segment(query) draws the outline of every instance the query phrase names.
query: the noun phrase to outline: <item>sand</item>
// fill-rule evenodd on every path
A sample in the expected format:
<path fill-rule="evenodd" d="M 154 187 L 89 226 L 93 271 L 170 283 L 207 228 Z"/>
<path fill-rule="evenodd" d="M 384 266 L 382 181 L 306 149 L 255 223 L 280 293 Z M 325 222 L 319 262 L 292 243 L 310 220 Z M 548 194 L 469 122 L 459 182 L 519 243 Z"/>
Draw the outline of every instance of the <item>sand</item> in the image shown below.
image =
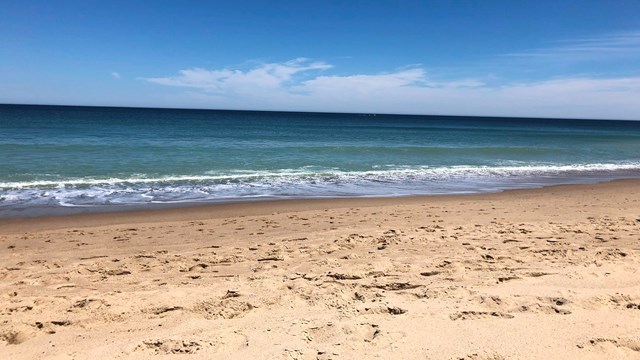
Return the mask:
<path fill-rule="evenodd" d="M 390 359 L 640 359 L 640 181 L 620 181 L 593 185 L 563 186 L 480 195 L 266 202 L 150 211 L 0 221 L 0 359 L 86 358 L 353 359 L 371 358 Z"/>

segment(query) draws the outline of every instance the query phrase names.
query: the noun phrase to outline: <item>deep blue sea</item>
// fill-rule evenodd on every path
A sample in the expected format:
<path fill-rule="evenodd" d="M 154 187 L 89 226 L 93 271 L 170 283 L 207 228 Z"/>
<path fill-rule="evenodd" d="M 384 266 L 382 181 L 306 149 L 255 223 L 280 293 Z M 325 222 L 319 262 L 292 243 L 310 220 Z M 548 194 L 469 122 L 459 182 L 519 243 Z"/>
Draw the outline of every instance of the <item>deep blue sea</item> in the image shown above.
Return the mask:
<path fill-rule="evenodd" d="M 623 178 L 640 178 L 640 122 L 579 120 L 303 113 L 85 107 L 0 105 L 0 217 L 28 216 L 54 212 L 67 213 L 166 204 L 220 202 L 265 199 L 333 197 L 361 197 L 492 192 L 516 188 L 530 188 L 553 184 L 586 183 Z"/>

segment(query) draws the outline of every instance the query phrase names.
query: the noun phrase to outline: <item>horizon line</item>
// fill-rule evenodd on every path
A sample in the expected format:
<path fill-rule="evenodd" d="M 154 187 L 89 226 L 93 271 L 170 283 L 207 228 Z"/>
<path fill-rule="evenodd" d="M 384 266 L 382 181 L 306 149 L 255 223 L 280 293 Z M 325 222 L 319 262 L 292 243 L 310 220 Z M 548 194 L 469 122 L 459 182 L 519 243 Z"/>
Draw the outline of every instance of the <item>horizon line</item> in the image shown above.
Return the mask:
<path fill-rule="evenodd" d="M 588 118 L 554 117 L 539 117 L 492 115 L 472 115 L 450 114 L 438 114 L 396 113 L 352 112 L 318 111 L 275 110 L 239 109 L 192 108 L 180 107 L 162 107 L 140 106 L 104 105 L 82 105 L 60 104 L 28 103 L 6 103 L 0 102 L 0 106 L 14 106 L 69 107 L 100 108 L 126 109 L 169 110 L 194 111 L 242 112 L 265 113 L 313 114 L 326 115 L 342 115 L 379 116 L 420 117 L 476 118 L 487 119 L 495 118 L 498 119 L 511 119 L 530 120 L 534 119 L 567 121 L 572 120 L 597 121 L 634 122 L 640 121 L 640 119 Z"/>

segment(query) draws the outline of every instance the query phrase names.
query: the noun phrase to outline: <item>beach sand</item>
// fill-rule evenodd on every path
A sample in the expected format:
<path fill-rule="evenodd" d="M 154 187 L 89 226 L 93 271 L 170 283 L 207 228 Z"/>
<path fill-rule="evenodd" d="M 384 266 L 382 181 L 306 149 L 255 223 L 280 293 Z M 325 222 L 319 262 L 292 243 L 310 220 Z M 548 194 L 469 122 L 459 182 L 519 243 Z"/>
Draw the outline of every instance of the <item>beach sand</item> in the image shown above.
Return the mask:
<path fill-rule="evenodd" d="M 591 185 L 559 186 L 494 194 L 374 199 L 307 200 L 247 203 L 140 212 L 128 212 L 0 221 L 0 359 L 73 358 L 107 358 L 344 359 L 378 358 L 383 359 L 640 359 L 640 182 L 631 180 Z"/>

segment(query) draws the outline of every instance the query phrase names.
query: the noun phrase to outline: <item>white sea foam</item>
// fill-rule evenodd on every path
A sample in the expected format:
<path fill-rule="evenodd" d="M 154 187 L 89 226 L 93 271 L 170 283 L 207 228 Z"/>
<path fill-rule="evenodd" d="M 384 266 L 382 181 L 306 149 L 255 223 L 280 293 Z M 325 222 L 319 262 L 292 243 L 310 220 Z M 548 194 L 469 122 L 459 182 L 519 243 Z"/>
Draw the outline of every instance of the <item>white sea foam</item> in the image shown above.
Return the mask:
<path fill-rule="evenodd" d="M 137 175 L 129 178 L 89 179 L 73 179 L 26 182 L 0 182 L 0 217 L 16 209 L 26 209 L 36 207 L 80 207 L 197 202 L 212 202 L 275 198 L 358 197 L 487 192 L 516 188 L 529 188 L 553 184 L 591 182 L 628 177 L 640 177 L 640 163 L 619 164 L 534 165 L 489 167 L 467 166 L 435 167 L 384 166 L 368 171 L 342 171 L 335 169 L 304 168 L 275 171 L 251 171 L 239 170 L 221 174 L 213 172 L 201 175 L 156 177 Z"/>
<path fill-rule="evenodd" d="M 463 165 L 446 167 L 396 166 L 388 165 L 382 169 L 378 168 L 364 171 L 345 171 L 337 169 L 311 169 L 307 168 L 293 169 L 284 169 L 276 171 L 260 171 L 234 170 L 223 173 L 210 172 L 200 175 L 172 175 L 152 177 L 140 174 L 126 178 L 76 178 L 53 180 L 42 180 L 15 182 L 0 182 L 0 189 L 9 190 L 32 189 L 38 188 L 44 190 L 77 188 L 97 186 L 108 188 L 120 189 L 135 186 L 159 186 L 163 188 L 171 184 L 182 184 L 193 183 L 217 185 L 243 183 L 247 185 L 252 184 L 259 186 L 267 184 L 274 185 L 290 183 L 319 182 L 335 182 L 348 183 L 361 181 L 402 182 L 409 180 L 451 180 L 462 177 L 494 178 L 524 176 L 538 176 L 601 173 L 640 170 L 640 163 L 605 164 L 598 163 L 594 164 L 540 165 L 506 166 L 467 166 Z"/>

